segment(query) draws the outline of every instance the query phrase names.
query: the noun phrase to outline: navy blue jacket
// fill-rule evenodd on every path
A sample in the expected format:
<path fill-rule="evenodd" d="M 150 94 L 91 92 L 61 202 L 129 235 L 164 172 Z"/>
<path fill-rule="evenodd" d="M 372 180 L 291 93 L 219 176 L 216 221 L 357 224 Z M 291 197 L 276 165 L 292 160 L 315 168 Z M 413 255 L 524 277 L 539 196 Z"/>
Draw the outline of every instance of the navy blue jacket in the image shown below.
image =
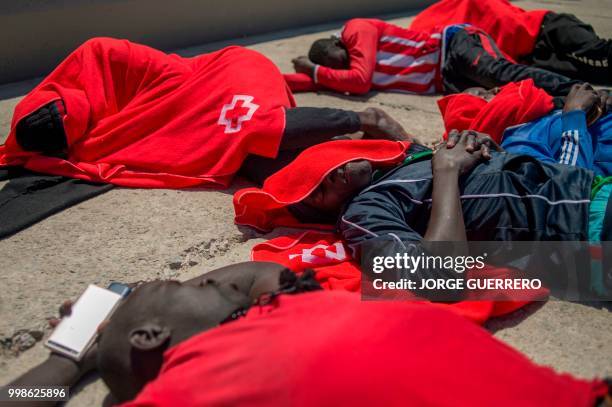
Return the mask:
<path fill-rule="evenodd" d="M 530 156 L 505 153 L 492 153 L 491 160 L 478 165 L 468 174 L 461 176 L 459 180 L 463 214 L 468 240 L 485 241 L 532 241 L 547 240 L 582 241 L 588 238 L 588 218 L 591 187 L 594 175 L 591 171 L 566 165 L 543 163 Z M 358 260 L 361 255 L 361 250 L 365 243 L 388 242 L 381 253 L 380 249 L 371 255 L 392 256 L 399 251 L 418 256 L 423 250 L 419 243 L 426 231 L 431 213 L 432 172 L 430 159 L 398 166 L 353 198 L 338 221 L 338 229 Z M 443 269 L 438 277 L 450 276 Z"/>

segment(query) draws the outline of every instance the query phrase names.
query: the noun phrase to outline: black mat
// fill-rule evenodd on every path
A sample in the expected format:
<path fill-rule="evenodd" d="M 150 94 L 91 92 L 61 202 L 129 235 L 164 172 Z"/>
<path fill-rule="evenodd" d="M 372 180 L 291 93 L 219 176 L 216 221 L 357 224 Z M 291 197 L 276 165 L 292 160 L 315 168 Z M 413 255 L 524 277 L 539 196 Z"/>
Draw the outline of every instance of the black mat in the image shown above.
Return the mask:
<path fill-rule="evenodd" d="M 0 169 L 0 180 L 10 180 L 0 191 L 0 239 L 10 236 L 46 218 L 67 208 L 106 192 L 115 186 L 108 184 L 97 184 L 70 178 L 34 173 L 20 168 L 10 167 Z"/>

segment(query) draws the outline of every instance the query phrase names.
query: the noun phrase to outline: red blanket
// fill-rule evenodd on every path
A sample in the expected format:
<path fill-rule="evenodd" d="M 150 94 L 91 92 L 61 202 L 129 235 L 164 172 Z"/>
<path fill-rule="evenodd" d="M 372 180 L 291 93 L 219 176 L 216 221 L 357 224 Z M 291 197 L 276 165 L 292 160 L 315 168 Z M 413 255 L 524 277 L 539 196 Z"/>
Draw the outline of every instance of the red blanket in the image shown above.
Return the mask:
<path fill-rule="evenodd" d="M 438 100 L 438 105 L 443 117 L 445 128 L 447 132 L 454 129 L 459 130 L 476 130 L 490 135 L 495 140 L 500 143 L 505 129 L 512 126 L 522 124 L 539 118 L 549 113 L 553 108 L 553 98 L 541 89 L 535 87 L 533 80 L 529 79 L 516 83 L 511 83 L 503 86 L 498 94 L 489 102 L 480 97 L 468 94 L 458 94 L 446 96 Z"/>
<path fill-rule="evenodd" d="M 232 47 L 193 58 L 183 58 L 122 40 L 102 38 L 88 41 L 74 52 L 17 105 L 6 145 L 0 148 L 0 165 L 20 165 L 35 171 L 133 187 L 158 188 L 177 188 L 197 186 L 226 187 L 249 153 L 275 158 L 284 129 L 284 109 L 295 104 L 282 76 L 273 63 L 259 53 L 238 47 Z M 16 143 L 14 131 L 19 120 L 44 105 L 58 99 L 63 99 L 67 113 L 63 120 L 68 139 L 69 151 L 67 160 L 26 153 Z"/>
<path fill-rule="evenodd" d="M 377 165 L 388 165 L 401 162 L 405 155 L 407 144 L 400 142 L 373 140 L 339 140 L 316 145 L 304 151 L 288 166 L 269 177 L 265 182 L 262 188 L 248 188 L 237 191 L 233 200 L 235 212 L 235 220 L 237 224 L 249 226 L 262 231 L 268 231 L 278 226 L 310 227 L 330 229 L 332 225 L 305 225 L 296 220 L 286 208 L 288 205 L 299 202 L 311 193 L 329 172 L 343 164 L 360 159 L 366 159 Z"/>
<path fill-rule="evenodd" d="M 316 279 L 324 289 L 357 292 L 362 288 L 362 275 L 358 261 L 352 258 L 349 250 L 337 234 L 326 232 L 307 231 L 299 235 L 283 236 L 253 246 L 251 256 L 253 261 L 270 261 L 282 264 L 297 273 L 307 269 L 314 270 Z M 471 289 L 464 301 L 450 304 L 437 304 L 481 325 L 492 317 L 504 315 L 514 311 L 533 301 L 544 300 L 549 296 L 547 289 L 529 290 L 495 290 L 477 293 Z M 516 271 L 510 268 L 486 266 L 483 270 L 469 272 L 468 278 L 476 279 L 483 278 L 518 278 Z M 403 301 L 422 301 L 409 292 L 388 291 L 372 293 L 375 297 Z M 372 284 L 364 284 L 365 289 Z"/>
<path fill-rule="evenodd" d="M 501 51 L 508 55 L 514 60 L 518 60 L 532 53 L 544 17 L 548 10 L 540 10 L 526 11 L 519 7 L 513 5 L 507 0 L 442 0 L 429 7 L 417 15 L 409 28 L 415 30 L 432 30 L 440 26 L 461 23 L 471 24 L 485 31 L 495 40 Z"/>
<path fill-rule="evenodd" d="M 244 318 L 194 336 L 168 350 L 165 354 L 160 374 L 141 391 L 134 401 L 126 403 L 124 407 L 189 406 L 369 406 L 538 407 L 542 406 L 593 407 L 597 398 L 604 396 L 608 388 L 603 381 L 579 379 L 533 363 L 525 356 L 493 337 L 489 332 L 439 308 L 424 304 L 391 302 L 363 303 L 356 294 L 333 292 L 315 292 L 289 296 L 282 296 L 268 306 L 252 308 Z"/>

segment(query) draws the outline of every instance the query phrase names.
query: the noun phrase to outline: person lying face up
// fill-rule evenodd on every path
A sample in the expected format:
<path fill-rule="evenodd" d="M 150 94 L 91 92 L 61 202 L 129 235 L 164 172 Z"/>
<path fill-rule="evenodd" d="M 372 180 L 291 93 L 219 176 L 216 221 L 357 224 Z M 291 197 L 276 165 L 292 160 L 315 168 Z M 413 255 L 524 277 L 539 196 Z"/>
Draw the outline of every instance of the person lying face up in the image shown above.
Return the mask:
<path fill-rule="evenodd" d="M 567 97 L 554 99 L 528 80 L 509 84 L 499 89 L 472 88 L 461 94 L 447 96 L 437 101 L 447 131 L 454 129 L 472 129 L 489 134 L 502 148 L 511 153 L 529 155 L 543 162 L 558 163 L 581 167 L 594 171 L 598 175 L 606 177 L 612 174 L 610 143 L 612 136 L 612 98 L 607 90 L 596 90 L 588 84 L 576 85 Z"/>
<path fill-rule="evenodd" d="M 423 243 L 445 241 L 461 242 L 472 241 L 490 241 L 589 240 L 589 231 L 597 225 L 589 225 L 591 193 L 594 176 L 591 171 L 559 164 L 542 163 L 529 156 L 506 153 L 484 135 L 468 131 L 450 133 L 448 142 L 441 144 L 435 152 L 413 144 L 407 149 L 408 158 L 375 162 L 366 158 L 338 162 L 326 172 L 316 175 L 317 182 L 308 184 L 299 192 L 275 194 L 280 189 L 274 184 L 283 180 L 271 176 L 271 182 L 260 191 L 241 191 L 236 195 L 237 223 L 244 223 L 263 229 L 280 224 L 291 225 L 287 214 L 305 224 L 334 223 L 356 258 L 360 258 L 364 245 L 380 242 L 383 249 L 376 252 L 375 256 L 419 255 L 425 250 Z M 428 269 L 405 274 L 399 277 L 420 280 L 426 278 L 458 278 L 457 274 L 447 269 Z M 289 179 L 292 172 L 298 168 L 301 180 L 309 179 L 308 168 L 304 162 L 313 159 L 308 150 L 283 171 L 283 179 Z M 387 164 L 386 171 L 370 171 L 374 167 Z"/>
<path fill-rule="evenodd" d="M 609 401 L 609 386 L 601 379 L 586 380 L 555 372 L 550 368 L 536 365 L 523 355 L 494 338 L 489 332 L 455 313 L 431 304 L 393 301 L 363 302 L 357 293 L 317 290 L 312 281 L 289 272 L 294 281 L 284 281 L 282 267 L 269 263 L 244 263 L 225 268 L 224 276 L 214 271 L 195 280 L 193 284 L 163 281 L 141 285 L 121 304 L 101 333 L 98 350 L 98 369 L 105 382 L 124 407 L 201 406 L 310 406 L 349 405 L 357 407 L 376 405 L 393 406 L 455 405 L 540 406 L 547 405 L 592 407 Z M 59 378 L 64 374 L 61 365 L 43 365 L 30 372 L 31 379 L 35 372 L 48 374 L 48 384 L 60 385 Z M 246 312 L 251 296 L 271 289 L 275 291 L 263 296 Z M 20 386 L 43 384 L 22 377 Z M 242 270 L 231 279 L 227 273 L 234 267 Z M 245 315 L 232 321 L 235 314 Z"/>

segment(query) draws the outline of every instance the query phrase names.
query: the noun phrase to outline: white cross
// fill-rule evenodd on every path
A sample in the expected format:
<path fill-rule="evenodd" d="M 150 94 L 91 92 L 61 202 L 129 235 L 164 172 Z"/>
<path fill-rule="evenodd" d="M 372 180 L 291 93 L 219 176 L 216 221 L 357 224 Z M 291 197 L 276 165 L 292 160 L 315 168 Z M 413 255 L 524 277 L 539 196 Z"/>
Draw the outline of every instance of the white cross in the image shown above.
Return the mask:
<path fill-rule="evenodd" d="M 217 123 L 220 125 L 224 125 L 225 127 L 224 133 L 229 134 L 239 132 L 242 127 L 242 123 L 250 120 L 255 112 L 260 106 L 252 102 L 255 97 L 247 95 L 234 95 L 231 103 L 224 105 Z M 235 119 L 236 123 L 235 128 L 233 125 L 233 120 L 227 118 L 227 114 L 236 108 L 236 106 L 239 101 L 243 103 L 239 107 L 248 108 L 247 113 Z"/>
<path fill-rule="evenodd" d="M 320 244 L 310 248 L 303 249 L 301 254 L 290 254 L 288 258 L 292 259 L 296 257 L 301 257 L 301 261 L 304 263 L 317 264 L 323 264 L 327 263 L 331 260 L 343 261 L 347 258 L 344 246 L 341 242 L 336 242 L 334 245 L 330 246 Z M 323 249 L 325 253 L 325 257 L 317 256 L 312 253 L 318 249 Z M 335 247 L 335 251 L 333 250 Z"/>

